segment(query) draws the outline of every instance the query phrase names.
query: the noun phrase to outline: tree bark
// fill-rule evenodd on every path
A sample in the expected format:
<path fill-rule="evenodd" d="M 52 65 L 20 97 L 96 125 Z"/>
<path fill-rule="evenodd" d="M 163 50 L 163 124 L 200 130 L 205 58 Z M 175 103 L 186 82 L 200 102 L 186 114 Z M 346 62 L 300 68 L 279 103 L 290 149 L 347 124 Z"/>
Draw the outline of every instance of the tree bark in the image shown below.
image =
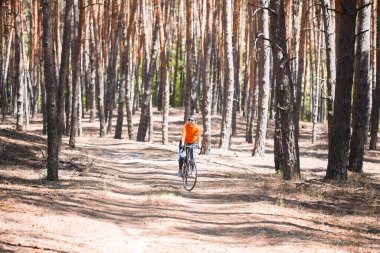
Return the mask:
<path fill-rule="evenodd" d="M 164 30 L 163 19 L 160 2 L 160 0 L 155 0 L 155 7 L 158 25 L 160 46 L 160 56 L 161 68 L 162 98 L 162 103 L 163 101 L 162 108 L 163 109 L 162 116 L 162 144 L 166 145 L 168 142 L 168 128 L 169 106 L 169 84 L 168 69 L 167 64 L 168 62 L 166 49 L 167 47 L 167 42 L 165 38 Z"/>
<path fill-rule="evenodd" d="M 130 60 L 129 53 L 130 37 L 129 39 L 128 35 L 130 28 L 127 29 L 127 35 L 124 28 L 123 33 L 121 45 L 121 64 L 120 83 L 119 92 L 118 111 L 117 120 L 114 138 L 117 139 L 121 139 L 122 135 L 122 128 L 124 117 L 124 108 L 126 96 L 126 87 L 129 83 L 128 78 L 129 68 L 128 68 Z M 121 2 L 121 7 L 120 11 L 119 22 L 126 24 L 126 11 L 122 11 L 126 8 L 126 2 L 123 0 Z M 130 17 L 132 16 L 134 17 L 133 13 Z"/>
<path fill-rule="evenodd" d="M 77 135 L 78 131 L 78 112 L 79 108 L 78 101 L 79 103 L 80 81 L 80 70 L 82 37 L 82 33 L 84 21 L 84 0 L 78 0 L 79 17 L 77 34 L 76 35 L 74 52 L 73 50 L 72 55 L 73 59 L 72 62 L 73 66 L 72 67 L 72 95 L 71 124 L 69 144 L 70 147 L 73 148 L 75 147 L 75 139 Z"/>
<path fill-rule="evenodd" d="M 334 107 L 335 86 L 336 82 L 336 61 L 335 36 L 333 19 L 329 9 L 331 9 L 330 0 L 321 0 L 324 26 L 325 33 L 326 55 L 326 61 L 327 83 L 327 109 L 328 113 L 327 117 L 328 121 L 328 138 L 330 143 L 332 127 Z"/>
<path fill-rule="evenodd" d="M 89 59 L 88 80 L 88 86 L 87 95 L 88 93 L 87 101 L 88 109 L 90 116 L 90 122 L 93 123 L 95 122 L 96 112 L 96 65 L 95 60 L 96 62 L 95 56 L 94 33 L 93 27 L 89 27 Z M 90 10 L 90 16 L 89 20 L 91 20 L 92 15 Z"/>
<path fill-rule="evenodd" d="M 119 51 L 119 35 L 122 28 L 122 8 L 121 6 L 118 15 L 118 6 L 117 1 L 113 0 L 112 9 L 113 17 L 111 21 L 111 29 L 110 38 L 111 36 L 110 42 L 111 46 L 109 51 L 110 53 L 108 58 L 107 79 L 106 106 L 106 110 L 105 114 L 107 123 L 107 134 L 111 133 L 112 129 L 112 125 L 113 113 L 115 101 L 115 97 L 117 85 L 117 63 Z"/>
<path fill-rule="evenodd" d="M 292 81 L 287 50 L 285 32 L 286 34 L 285 23 L 285 0 L 272 0 L 270 7 L 276 14 L 271 14 L 271 31 L 272 47 L 274 59 L 274 76 L 276 79 L 276 103 L 278 118 L 275 118 L 280 121 L 281 129 L 281 137 L 280 150 L 275 150 L 275 153 L 283 151 L 282 162 L 283 167 L 279 168 L 283 173 L 283 177 L 285 180 L 296 179 L 300 178 L 299 156 L 297 135 L 294 115 L 297 111 L 295 107 L 294 98 L 294 85 Z"/>
<path fill-rule="evenodd" d="M 194 82 L 193 77 L 194 79 L 193 73 L 194 61 L 193 28 L 193 1 L 187 1 L 186 8 L 186 23 L 187 27 L 186 32 L 186 60 L 187 58 L 186 65 L 186 100 L 184 122 L 190 115 L 194 113 L 194 107 L 193 88 Z"/>
<path fill-rule="evenodd" d="M 182 49 L 182 27 L 181 25 L 183 13 L 182 6 L 183 0 L 178 0 L 178 9 L 177 28 L 177 40 L 176 44 L 175 63 L 174 74 L 173 87 L 171 101 L 171 106 L 175 106 L 175 99 L 177 91 L 177 83 L 179 68 L 179 60 L 181 53 Z"/>
<path fill-rule="evenodd" d="M 306 31 L 305 33 L 307 19 L 308 7 L 308 1 L 303 1 L 302 5 L 301 18 L 300 33 L 300 37 L 298 55 L 298 66 L 296 84 L 297 93 L 296 98 L 296 115 L 298 115 L 301 108 L 302 90 L 303 77 L 305 65 L 305 57 L 306 35 Z"/>
<path fill-rule="evenodd" d="M 316 42 L 317 53 L 316 62 L 317 65 L 316 70 L 316 78 L 314 95 L 313 104 L 312 123 L 313 123 L 312 130 L 312 143 L 315 144 L 317 139 L 317 122 L 318 118 L 319 106 L 320 88 L 321 80 L 320 76 L 321 76 L 320 72 L 321 64 L 321 42 L 322 44 L 321 37 L 321 33 L 318 34 L 318 39 Z"/>
<path fill-rule="evenodd" d="M 247 106 L 249 87 L 248 82 L 249 68 L 250 48 L 249 43 L 253 35 L 253 34 L 250 33 L 250 29 L 252 24 L 252 16 L 251 5 L 250 1 L 247 1 L 246 6 L 246 19 L 245 24 L 246 22 L 245 29 L 245 48 L 244 69 L 244 73 L 243 90 L 243 94 L 241 98 L 242 102 L 240 103 L 242 104 L 243 116 L 246 116 L 247 112 L 248 104 Z"/>
<path fill-rule="evenodd" d="M 43 25 L 44 61 L 45 81 L 47 97 L 46 98 L 47 107 L 48 141 L 47 175 L 47 180 L 52 181 L 58 181 L 58 168 L 59 164 L 58 151 L 58 135 L 57 112 L 57 80 L 55 63 L 54 59 L 53 30 L 53 19 L 52 15 L 53 11 L 53 1 L 43 1 Z"/>
<path fill-rule="evenodd" d="M 25 130 L 25 112 L 24 108 L 25 104 L 24 105 L 25 95 L 25 84 L 23 76 L 24 67 L 22 59 L 22 50 L 23 44 L 22 40 L 23 40 L 21 19 L 22 5 L 19 1 L 14 1 L 12 4 L 12 12 L 14 15 L 15 44 L 14 55 L 14 63 L 15 61 L 14 70 L 14 87 L 16 87 L 17 101 L 17 109 L 16 116 L 17 114 L 16 123 L 16 129 L 20 131 Z"/>
<path fill-rule="evenodd" d="M 372 106 L 371 110 L 370 127 L 370 138 L 369 149 L 372 150 L 376 150 L 378 136 L 379 120 L 380 98 L 380 53 L 378 52 L 377 51 L 376 58 L 376 87 L 372 95 Z M 380 27 L 380 7 L 378 3 L 377 8 L 377 29 L 379 29 Z M 378 30 L 376 36 L 377 48 L 380 47 L 380 33 Z"/>
<path fill-rule="evenodd" d="M 348 0 L 341 0 L 339 7 L 338 31 L 337 56 L 337 69 L 336 92 L 340 96 L 336 96 L 334 103 L 334 116 L 331 137 L 331 141 L 329 145 L 328 163 L 326 175 L 326 179 L 341 180 L 347 180 L 347 174 L 348 158 L 350 134 L 351 95 L 353 78 L 353 74 L 355 35 L 355 29 L 356 25 L 355 21 L 356 15 L 356 1 Z"/>
<path fill-rule="evenodd" d="M 369 31 L 371 19 L 371 0 L 358 0 L 359 11 L 357 15 L 358 25 L 358 35 L 356 39 L 355 73 L 353 102 L 352 115 L 352 133 L 350 145 L 349 164 L 348 170 L 359 173 L 363 172 L 363 160 L 365 144 L 367 140 L 368 128 L 369 106 L 369 98 L 370 100 L 369 91 L 371 82 L 370 69 L 370 31 Z"/>
<path fill-rule="evenodd" d="M 233 17 L 233 34 L 232 38 L 233 42 L 233 50 L 234 72 L 234 99 L 233 106 L 232 129 L 232 135 L 236 135 L 236 130 L 237 124 L 236 122 L 237 112 L 240 112 L 241 93 L 240 76 L 240 62 L 241 58 L 240 53 L 241 50 L 240 45 L 240 25 L 242 4 L 242 0 L 234 0 Z"/>
<path fill-rule="evenodd" d="M 4 60 L 3 55 L 3 45 L 5 36 L 3 19 L 4 13 L 4 2 L 0 2 L 0 87 L 2 106 L 1 105 L 2 115 L 4 115 L 4 109 L 5 109 L 3 105 L 6 98 L 4 86 L 5 86 L 3 78 L 4 77 L 3 70 L 3 64 Z"/>
<path fill-rule="evenodd" d="M 261 0 L 261 6 L 265 8 L 261 11 L 261 17 L 260 28 L 259 28 L 262 32 L 261 39 L 264 40 L 260 43 L 261 47 L 260 54 L 260 59 L 262 63 L 262 75 L 260 76 L 259 89 L 258 114 L 258 119 L 257 123 L 255 143 L 252 155 L 257 156 L 263 156 L 265 153 L 265 146 L 267 127 L 267 121 L 269 94 L 270 72 L 270 53 L 269 30 L 269 14 L 268 12 L 269 2 L 265 0 Z"/>
<path fill-rule="evenodd" d="M 211 150 L 211 110 L 212 90 L 212 86 L 210 82 L 210 71 L 212 48 L 212 23 L 213 19 L 212 2 L 207 1 L 206 12 L 206 22 L 204 46 L 204 55 L 202 79 L 203 87 L 203 103 L 202 107 L 203 125 L 202 152 L 204 154 L 210 154 Z"/>
<path fill-rule="evenodd" d="M 30 6 L 29 39 L 29 51 L 28 49 L 29 55 L 29 73 L 31 85 L 31 91 L 30 89 L 31 99 L 31 107 L 32 117 L 35 118 L 37 114 L 38 92 L 36 92 L 36 88 L 38 84 L 37 81 L 37 66 L 36 59 L 38 32 L 38 15 L 37 11 L 38 11 L 37 1 L 30 1 Z"/>
<path fill-rule="evenodd" d="M 55 54 L 54 56 L 56 64 L 55 64 L 57 71 L 56 69 L 56 73 L 59 73 L 59 65 L 61 61 L 60 57 L 61 55 L 61 50 L 60 31 L 60 16 L 59 1 L 54 1 L 54 9 L 53 24 L 54 28 L 53 32 L 53 36 L 54 50 Z"/>
<path fill-rule="evenodd" d="M 250 13 L 247 15 L 251 16 L 250 27 L 250 36 L 253 36 L 249 41 L 249 59 L 248 88 L 247 111 L 246 116 L 247 120 L 246 129 L 246 141 L 249 143 L 253 143 L 254 123 L 254 113 L 256 109 L 256 95 L 255 97 L 256 89 L 256 83 L 255 81 L 256 77 L 256 73 L 257 67 L 254 50 L 255 45 L 254 44 L 254 37 L 256 33 L 257 20 L 257 16 L 252 16 L 253 11 L 251 6 L 249 10 Z M 258 2 L 254 2 L 255 6 Z"/>
<path fill-rule="evenodd" d="M 232 9 L 231 0 L 224 0 L 224 10 L 225 20 L 223 29 L 224 31 L 225 61 L 225 84 L 224 105 L 223 110 L 221 131 L 219 144 L 219 148 L 224 149 L 229 149 L 231 140 L 232 130 L 232 113 L 233 107 L 234 87 L 233 72 L 234 74 L 233 56 L 232 33 Z"/>
<path fill-rule="evenodd" d="M 69 57 L 71 38 L 71 14 L 72 10 L 73 0 L 66 1 L 64 24 L 63 39 L 61 59 L 61 64 L 59 74 L 57 102 L 58 138 L 60 141 L 65 129 L 65 123 L 64 125 L 65 115 L 64 116 L 65 111 L 64 105 L 65 93 L 64 95 L 67 79 L 68 81 L 69 63 Z"/>
<path fill-rule="evenodd" d="M 144 80 L 145 84 L 143 97 L 142 101 L 142 105 L 140 119 L 137 136 L 137 141 L 145 141 L 145 139 L 149 126 L 152 125 L 151 118 L 152 120 L 151 113 L 151 100 L 152 92 L 153 74 L 156 67 L 156 61 L 157 57 L 159 40 L 158 39 L 158 27 L 156 24 L 153 39 L 153 40 L 151 57 L 147 71 L 146 79 Z"/>
<path fill-rule="evenodd" d="M 94 47 L 95 47 L 93 51 L 95 55 L 96 80 L 96 84 L 97 104 L 99 117 L 100 127 L 100 137 L 105 137 L 106 133 L 105 113 L 104 102 L 104 78 L 103 74 L 102 53 L 100 42 L 100 29 L 97 18 L 95 15 L 94 4 L 94 0 L 90 0 L 91 10 L 91 15 L 93 20 L 94 42 Z"/>

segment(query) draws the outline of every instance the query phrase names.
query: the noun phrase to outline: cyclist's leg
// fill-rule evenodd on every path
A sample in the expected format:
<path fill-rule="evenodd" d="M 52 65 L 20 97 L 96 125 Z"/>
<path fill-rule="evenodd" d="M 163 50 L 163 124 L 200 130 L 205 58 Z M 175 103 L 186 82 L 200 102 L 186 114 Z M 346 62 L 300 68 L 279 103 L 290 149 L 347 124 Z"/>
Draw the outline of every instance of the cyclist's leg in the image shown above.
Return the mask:
<path fill-rule="evenodd" d="M 192 149 L 192 160 L 195 162 L 196 155 L 196 151 L 194 147 Z"/>
<path fill-rule="evenodd" d="M 192 169 L 194 169 L 193 165 L 195 162 L 195 152 L 193 147 L 191 147 L 190 150 L 190 156 L 192 161 L 189 165 L 189 173 L 191 176 L 195 176 L 195 171 Z"/>
<path fill-rule="evenodd" d="M 194 147 L 193 152 L 193 167 L 194 165 L 193 170 L 193 175 L 195 176 L 197 174 L 196 169 L 197 171 L 196 162 L 196 150 Z"/>
<path fill-rule="evenodd" d="M 179 144 L 178 159 L 179 165 L 179 169 L 177 174 L 181 177 L 182 175 L 182 169 L 183 159 L 180 154 L 181 154 L 182 150 L 181 141 L 180 139 Z"/>

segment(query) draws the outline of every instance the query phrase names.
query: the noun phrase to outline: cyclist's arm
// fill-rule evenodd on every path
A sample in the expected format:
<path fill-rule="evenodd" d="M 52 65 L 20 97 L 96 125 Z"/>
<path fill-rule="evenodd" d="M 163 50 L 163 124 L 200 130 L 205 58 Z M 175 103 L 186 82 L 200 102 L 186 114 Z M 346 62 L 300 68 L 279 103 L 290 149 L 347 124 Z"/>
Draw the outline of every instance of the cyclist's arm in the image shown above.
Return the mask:
<path fill-rule="evenodd" d="M 198 147 L 200 148 L 201 146 L 201 132 L 200 127 L 197 132 Z"/>

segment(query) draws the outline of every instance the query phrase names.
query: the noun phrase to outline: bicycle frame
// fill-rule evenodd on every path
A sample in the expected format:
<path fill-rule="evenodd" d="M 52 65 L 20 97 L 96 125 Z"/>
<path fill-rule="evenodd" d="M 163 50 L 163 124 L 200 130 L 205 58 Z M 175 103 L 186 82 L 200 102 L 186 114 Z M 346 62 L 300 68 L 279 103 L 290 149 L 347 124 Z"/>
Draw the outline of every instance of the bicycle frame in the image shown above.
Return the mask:
<path fill-rule="evenodd" d="M 191 145 L 185 145 L 185 147 L 186 157 L 183 158 L 182 173 L 183 185 L 186 190 L 191 191 L 195 186 L 197 179 L 197 173 L 196 164 L 194 160 L 194 153 L 193 153 L 196 146 L 193 144 Z M 195 176 L 188 175 L 190 174 L 190 169 L 194 171 Z"/>

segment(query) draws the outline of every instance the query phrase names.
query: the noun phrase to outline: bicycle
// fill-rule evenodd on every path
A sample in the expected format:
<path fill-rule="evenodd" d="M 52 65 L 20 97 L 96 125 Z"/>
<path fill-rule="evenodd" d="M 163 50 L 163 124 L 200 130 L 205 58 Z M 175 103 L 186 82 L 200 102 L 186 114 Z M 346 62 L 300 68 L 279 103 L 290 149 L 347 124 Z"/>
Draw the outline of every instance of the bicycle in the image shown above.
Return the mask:
<path fill-rule="evenodd" d="M 186 144 L 184 148 L 186 155 L 183 159 L 182 170 L 182 176 L 183 186 L 187 191 L 191 191 L 195 186 L 197 181 L 197 169 L 195 161 L 193 159 L 193 155 L 194 149 L 198 147 L 197 144 L 192 144 L 188 145 Z"/>

